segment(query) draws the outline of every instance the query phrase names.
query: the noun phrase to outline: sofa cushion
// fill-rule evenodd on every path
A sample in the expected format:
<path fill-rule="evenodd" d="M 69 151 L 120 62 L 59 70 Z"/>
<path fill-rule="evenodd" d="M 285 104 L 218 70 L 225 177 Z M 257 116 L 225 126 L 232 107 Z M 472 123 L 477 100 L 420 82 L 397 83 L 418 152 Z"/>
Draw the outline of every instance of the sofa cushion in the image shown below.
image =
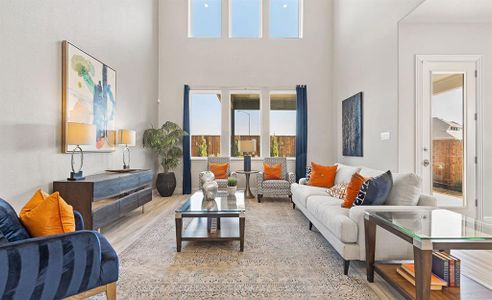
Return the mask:
<path fill-rule="evenodd" d="M 306 201 L 308 197 L 315 195 L 321 195 L 328 196 L 327 189 L 305 185 L 295 183 L 291 185 L 291 191 L 293 200 L 299 203 L 299 205 L 306 206 Z"/>
<path fill-rule="evenodd" d="M 341 241 L 345 243 L 356 243 L 358 236 L 358 231 L 357 224 L 348 217 L 349 213 L 349 209 L 341 207 L 342 200 L 327 196 L 312 196 L 307 199 L 307 208 L 310 213 L 313 214 L 317 221 L 324 225 L 327 229 Z"/>
<path fill-rule="evenodd" d="M 290 185 L 290 184 L 288 181 L 284 180 L 267 180 L 262 182 L 263 189 L 276 190 L 282 190 L 289 189 Z"/>
<path fill-rule="evenodd" d="M 335 180 L 335 184 L 341 184 L 343 183 L 348 184 L 351 180 L 353 174 L 358 172 L 362 169 L 358 167 L 354 167 L 338 163 L 337 164 L 337 168 Z"/>
<path fill-rule="evenodd" d="M 394 173 L 393 176 L 393 187 L 385 204 L 387 205 L 408 206 L 414 206 L 418 204 L 420 196 L 421 190 L 421 184 L 422 182 L 420 177 L 412 173 Z"/>
<path fill-rule="evenodd" d="M 20 222 L 14 209 L 4 200 L 0 198 L 0 231 L 3 235 L 9 242 L 13 242 L 30 238 L 29 234 Z"/>
<path fill-rule="evenodd" d="M 360 172 L 359 172 L 362 176 L 370 178 L 379 176 L 386 172 L 383 171 L 369 168 L 361 168 Z"/>

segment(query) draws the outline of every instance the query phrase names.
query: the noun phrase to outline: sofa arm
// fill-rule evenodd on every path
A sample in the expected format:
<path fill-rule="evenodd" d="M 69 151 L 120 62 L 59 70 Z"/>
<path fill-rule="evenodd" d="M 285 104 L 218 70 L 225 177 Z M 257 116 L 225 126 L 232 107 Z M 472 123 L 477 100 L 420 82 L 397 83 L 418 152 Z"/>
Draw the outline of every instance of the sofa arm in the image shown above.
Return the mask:
<path fill-rule="evenodd" d="M 0 247 L 0 281 L 7 283 L 6 285 L 0 285 L 0 295 L 23 299 L 29 299 L 33 297 L 35 288 L 42 286 L 44 298 L 48 299 L 63 298 L 82 292 L 80 288 L 88 290 L 97 287 L 101 274 L 101 248 L 99 239 L 94 231 L 78 231 L 66 234 L 22 240 L 6 244 Z M 61 278 L 56 281 L 52 278 Z M 67 288 L 59 288 L 63 286 Z"/>
<path fill-rule="evenodd" d="M 263 195 L 263 185 L 262 187 L 263 179 L 263 173 L 261 170 L 260 172 L 256 174 L 257 190 L 257 194 L 262 195 Z"/>
<path fill-rule="evenodd" d="M 299 184 L 302 185 L 307 185 L 308 181 L 307 178 L 302 178 L 299 180 Z"/>
<path fill-rule="evenodd" d="M 430 195 L 428 195 L 422 194 L 421 196 L 420 194 L 419 200 L 417 205 L 420 207 L 425 206 L 431 207 L 435 207 L 437 206 L 437 202 L 436 198 Z"/>
<path fill-rule="evenodd" d="M 296 182 L 296 180 L 295 173 L 291 172 L 288 172 L 288 180 L 290 184 L 292 184 Z"/>
<path fill-rule="evenodd" d="M 76 231 L 84 230 L 84 226 L 85 226 L 84 222 L 83 217 L 79 211 L 74 210 L 74 214 L 75 224 Z"/>

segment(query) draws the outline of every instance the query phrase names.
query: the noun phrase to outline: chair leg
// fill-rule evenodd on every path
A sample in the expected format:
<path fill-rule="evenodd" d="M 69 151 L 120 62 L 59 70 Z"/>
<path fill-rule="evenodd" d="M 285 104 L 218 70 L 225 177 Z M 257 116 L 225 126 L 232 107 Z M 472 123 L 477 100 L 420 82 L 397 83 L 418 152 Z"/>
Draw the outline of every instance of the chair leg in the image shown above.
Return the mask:
<path fill-rule="evenodd" d="M 263 196 L 262 194 L 257 194 L 258 203 L 261 203 L 261 200 Z"/>
<path fill-rule="evenodd" d="M 112 282 L 114 283 L 107 284 L 106 287 L 106 296 L 107 300 L 116 300 L 116 282 Z"/>
<path fill-rule="evenodd" d="M 344 275 L 348 275 L 349 268 L 350 264 L 350 261 L 348 260 L 344 260 Z"/>

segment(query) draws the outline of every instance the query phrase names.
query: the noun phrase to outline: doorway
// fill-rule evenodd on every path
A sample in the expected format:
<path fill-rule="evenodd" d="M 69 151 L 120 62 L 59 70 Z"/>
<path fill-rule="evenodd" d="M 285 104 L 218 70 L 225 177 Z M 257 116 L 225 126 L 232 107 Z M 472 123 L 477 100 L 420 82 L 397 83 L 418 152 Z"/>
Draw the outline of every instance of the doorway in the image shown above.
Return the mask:
<path fill-rule="evenodd" d="M 475 56 L 417 56 L 417 118 L 416 169 L 423 181 L 423 192 L 435 196 L 438 207 L 445 207 L 473 217 L 477 217 L 479 177 L 478 124 L 478 70 L 480 58 Z"/>

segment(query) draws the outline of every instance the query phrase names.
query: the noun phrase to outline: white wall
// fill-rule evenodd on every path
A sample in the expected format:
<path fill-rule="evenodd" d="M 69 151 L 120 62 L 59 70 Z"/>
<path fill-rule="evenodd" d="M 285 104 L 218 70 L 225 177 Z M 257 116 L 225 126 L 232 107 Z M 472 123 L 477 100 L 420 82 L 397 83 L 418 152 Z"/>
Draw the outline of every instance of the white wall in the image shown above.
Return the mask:
<path fill-rule="evenodd" d="M 397 22 L 419 4 L 423 0 L 373 0 L 369 1 L 353 0 L 334 0 L 334 35 L 333 97 L 335 105 L 333 112 L 333 127 L 336 131 L 337 141 L 337 156 L 339 161 L 349 164 L 358 165 L 363 165 L 380 169 L 390 169 L 394 171 L 398 169 L 398 72 L 398 31 Z M 363 119 L 364 157 L 360 158 L 342 156 L 341 101 L 361 91 L 364 93 L 363 106 Z M 384 141 L 380 140 L 380 132 L 390 132 L 391 139 Z"/>
<path fill-rule="evenodd" d="M 268 88 L 295 89 L 296 84 L 306 84 L 308 88 L 308 159 L 324 163 L 332 162 L 335 157 L 332 151 L 334 143 L 330 121 L 332 106 L 331 96 L 332 22 L 332 1 L 322 0 L 304 0 L 304 31 L 303 38 L 298 40 L 273 40 L 268 38 L 268 1 L 264 1 L 263 39 L 227 39 L 227 21 L 228 1 L 223 0 L 223 39 L 193 39 L 187 38 L 188 1 L 182 0 L 160 1 L 159 12 L 159 36 L 160 40 L 159 59 L 159 97 L 161 101 L 159 112 L 159 124 L 170 120 L 182 125 L 183 85 L 188 83 L 193 88 L 232 88 L 244 87 L 262 90 L 262 95 L 267 95 Z M 195 186 L 198 172 L 204 169 L 205 163 L 198 161 L 192 161 L 192 179 Z M 178 188 L 177 192 L 181 191 L 182 172 L 180 167 L 177 171 Z M 223 112 L 222 121 L 227 131 L 229 122 L 226 112 Z M 235 162 L 232 169 L 240 169 L 243 162 Z M 267 127 L 262 127 L 263 135 L 268 134 Z M 257 162 L 253 167 L 262 168 L 261 163 Z M 227 102 L 228 98 L 224 90 L 223 95 Z M 264 104 L 268 102 L 263 97 Z M 228 149 L 226 144 L 222 149 Z"/>
<path fill-rule="evenodd" d="M 483 166 L 483 176 L 485 184 L 492 175 L 492 140 L 487 133 L 487 128 L 492 127 L 492 120 L 488 117 L 488 112 L 492 112 L 492 104 L 489 100 L 492 96 L 492 86 L 488 83 L 492 81 L 492 33 L 492 24 L 434 24 L 400 23 L 400 69 L 399 73 L 400 89 L 400 145 L 400 169 L 414 171 L 415 165 L 415 55 L 422 54 L 428 55 L 437 54 L 447 54 L 460 55 L 465 54 L 482 55 L 482 72 L 481 76 L 482 88 L 482 110 L 479 114 L 483 121 L 485 132 L 483 136 L 483 156 L 479 159 Z M 492 202 L 485 194 L 483 209 L 484 217 L 492 218 Z"/>
<path fill-rule="evenodd" d="M 69 0 L 0 0 L 0 195 L 19 209 L 39 186 L 50 191 L 52 181 L 67 178 L 70 170 L 70 155 L 61 153 L 61 41 L 67 39 L 117 70 L 117 128 L 136 128 L 139 145 L 144 128 L 157 119 L 156 105 L 157 93 L 157 0 Z M 121 167 L 121 148 L 111 154 L 88 154 L 85 158 L 84 172 L 88 174 L 100 172 L 107 168 Z M 153 162 L 149 155 L 138 147 L 132 151 L 132 167 L 153 167 Z"/>

